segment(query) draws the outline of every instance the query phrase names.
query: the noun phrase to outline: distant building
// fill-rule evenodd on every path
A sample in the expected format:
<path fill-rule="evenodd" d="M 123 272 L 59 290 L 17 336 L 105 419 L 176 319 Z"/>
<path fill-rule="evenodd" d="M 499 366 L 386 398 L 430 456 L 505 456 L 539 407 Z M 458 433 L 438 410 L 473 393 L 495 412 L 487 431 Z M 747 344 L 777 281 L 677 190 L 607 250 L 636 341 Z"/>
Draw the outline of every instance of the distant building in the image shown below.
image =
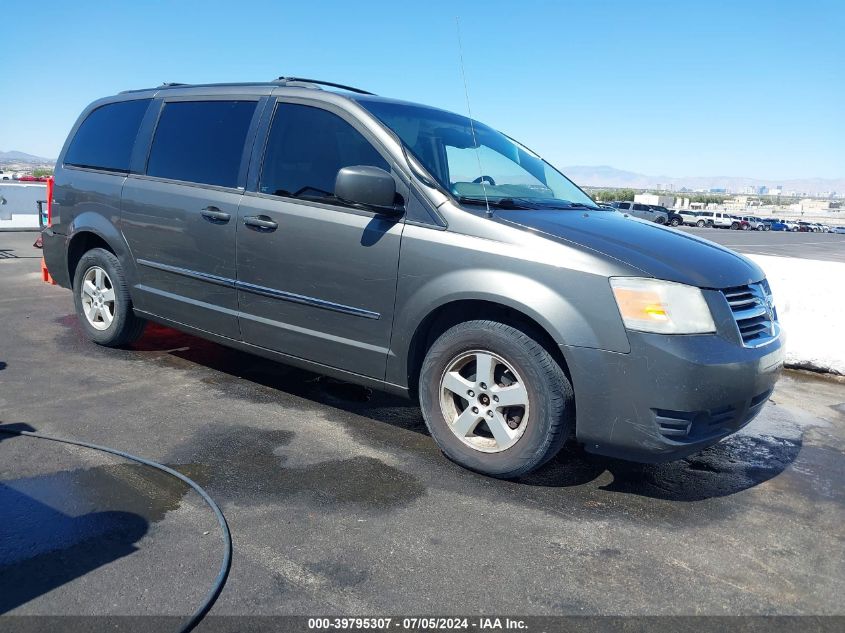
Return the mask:
<path fill-rule="evenodd" d="M 748 196 L 735 196 L 732 198 L 728 198 L 724 203 L 726 209 L 733 211 L 739 211 L 744 210 L 749 204 Z"/>
<path fill-rule="evenodd" d="M 646 194 L 635 194 L 634 202 L 648 205 L 652 205 L 668 207 L 672 207 L 675 201 L 675 197 L 670 195 Z"/>
<path fill-rule="evenodd" d="M 801 200 L 794 206 L 796 210 L 804 212 L 809 211 L 826 211 L 832 209 L 832 204 L 830 200 L 814 199 L 810 198 L 806 198 Z"/>
<path fill-rule="evenodd" d="M 725 193 L 727 192 L 726 188 L 711 188 L 710 190 L 709 188 L 709 193 Z"/>

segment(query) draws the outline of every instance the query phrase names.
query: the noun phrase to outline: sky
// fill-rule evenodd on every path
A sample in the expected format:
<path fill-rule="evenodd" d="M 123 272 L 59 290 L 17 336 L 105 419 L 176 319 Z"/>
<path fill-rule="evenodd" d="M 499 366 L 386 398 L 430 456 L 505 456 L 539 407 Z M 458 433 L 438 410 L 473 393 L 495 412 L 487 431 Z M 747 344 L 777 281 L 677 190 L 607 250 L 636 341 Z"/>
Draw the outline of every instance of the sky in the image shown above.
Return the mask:
<path fill-rule="evenodd" d="M 357 86 L 380 94 L 467 113 L 456 26 L 460 19 L 464 65 L 473 116 L 523 142 L 555 165 L 605 165 L 651 175 L 684 176 L 741 176 L 772 179 L 845 177 L 845 2 L 841 0 L 766 1 L 538 0 L 367 1 L 233 2 L 200 1 L 56 2 L 45 0 L 35 10 L 4 11 L 0 29 L 0 150 L 18 150 L 54 159 L 80 111 L 92 100 L 127 89 L 155 86 L 165 81 L 186 83 L 270 80 L 282 75 L 316 78 Z"/>

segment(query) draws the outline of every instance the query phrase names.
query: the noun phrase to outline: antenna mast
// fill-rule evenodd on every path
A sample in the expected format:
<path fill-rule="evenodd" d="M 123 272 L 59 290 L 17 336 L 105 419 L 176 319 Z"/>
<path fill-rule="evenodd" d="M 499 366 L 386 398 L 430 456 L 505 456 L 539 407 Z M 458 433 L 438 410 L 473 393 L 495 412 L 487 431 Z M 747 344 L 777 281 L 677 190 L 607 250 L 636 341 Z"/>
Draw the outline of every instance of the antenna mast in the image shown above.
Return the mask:
<path fill-rule="evenodd" d="M 487 218 L 492 217 L 492 213 L 487 194 L 480 154 L 480 149 L 477 140 L 474 128 L 474 121 L 472 115 L 465 71 L 459 17 L 455 16 L 459 52 L 461 73 L 464 86 L 466 102 L 472 137 L 478 164 L 480 176 L 480 182 L 485 202 Z"/>

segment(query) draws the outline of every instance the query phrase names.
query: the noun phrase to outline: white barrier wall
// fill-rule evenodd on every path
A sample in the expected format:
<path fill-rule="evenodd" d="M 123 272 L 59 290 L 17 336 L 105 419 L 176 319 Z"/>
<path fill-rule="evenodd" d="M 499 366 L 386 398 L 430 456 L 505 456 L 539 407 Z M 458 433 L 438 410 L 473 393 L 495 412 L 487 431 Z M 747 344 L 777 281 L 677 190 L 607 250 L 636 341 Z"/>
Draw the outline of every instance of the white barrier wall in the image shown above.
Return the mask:
<path fill-rule="evenodd" d="M 770 284 L 781 323 L 786 332 L 786 364 L 845 375 L 845 334 L 842 327 L 845 316 L 845 263 L 758 255 L 745 255 L 755 261 L 765 272 Z"/>
<path fill-rule="evenodd" d="M 7 229 L 21 230 L 26 229 L 39 229 L 37 201 L 46 199 L 46 183 L 9 183 L 3 182 L 0 186 L 0 230 Z"/>

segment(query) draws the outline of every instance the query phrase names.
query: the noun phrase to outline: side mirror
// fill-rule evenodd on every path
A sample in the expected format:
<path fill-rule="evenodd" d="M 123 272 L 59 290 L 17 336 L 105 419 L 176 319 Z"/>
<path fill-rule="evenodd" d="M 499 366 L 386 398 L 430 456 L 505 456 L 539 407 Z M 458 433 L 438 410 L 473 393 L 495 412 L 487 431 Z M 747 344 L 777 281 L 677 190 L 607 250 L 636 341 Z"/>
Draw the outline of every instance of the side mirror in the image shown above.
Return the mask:
<path fill-rule="evenodd" d="M 393 210 L 396 193 L 396 186 L 393 176 L 378 167 L 359 165 L 346 167 L 339 170 L 335 183 L 335 196 L 343 201 L 373 207 L 378 207 L 380 211 L 388 212 Z"/>

